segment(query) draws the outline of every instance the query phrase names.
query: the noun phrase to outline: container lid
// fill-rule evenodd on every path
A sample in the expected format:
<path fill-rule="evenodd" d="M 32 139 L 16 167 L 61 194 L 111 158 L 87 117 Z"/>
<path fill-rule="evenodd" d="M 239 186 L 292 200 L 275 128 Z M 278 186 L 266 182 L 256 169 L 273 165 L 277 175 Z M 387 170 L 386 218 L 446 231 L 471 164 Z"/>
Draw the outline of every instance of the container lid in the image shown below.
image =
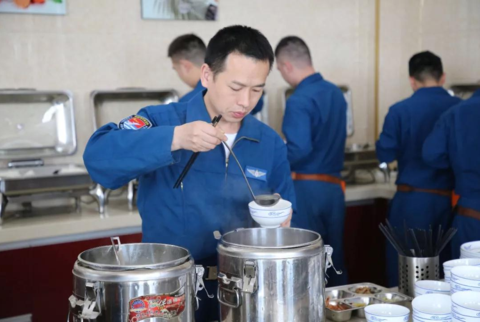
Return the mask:
<path fill-rule="evenodd" d="M 76 149 L 76 143 L 75 122 L 72 95 L 66 91 L 7 90 L 0 90 L 0 107 L 3 123 L 0 129 L 0 159 L 20 159 L 62 156 L 75 154 Z"/>
<path fill-rule="evenodd" d="M 226 246 L 230 246 L 260 249 L 291 249 L 305 247 L 317 243 L 323 244 L 321 236 L 317 233 L 312 231 L 294 228 L 278 228 L 274 229 L 268 228 L 251 228 L 249 229 L 240 229 L 227 233 L 222 236 L 221 243 Z"/>
<path fill-rule="evenodd" d="M 87 250 L 79 254 L 78 261 L 82 266 L 98 270 L 113 270 L 118 271 L 125 270 L 148 269 L 161 269 L 173 267 L 183 264 L 190 259 L 190 254 L 188 250 L 184 248 L 172 245 L 165 244 L 145 243 L 135 243 L 131 244 L 122 244 L 119 249 L 124 263 L 121 266 L 118 262 L 113 246 L 103 246 Z"/>
<path fill-rule="evenodd" d="M 177 102 L 179 97 L 176 91 L 171 89 L 156 89 L 134 88 L 122 88 L 115 90 L 98 90 L 91 92 L 91 103 L 93 108 L 94 122 L 95 129 L 111 122 L 118 123 L 124 118 L 137 113 L 141 109 L 147 106 L 154 105 L 164 105 L 173 102 Z"/>

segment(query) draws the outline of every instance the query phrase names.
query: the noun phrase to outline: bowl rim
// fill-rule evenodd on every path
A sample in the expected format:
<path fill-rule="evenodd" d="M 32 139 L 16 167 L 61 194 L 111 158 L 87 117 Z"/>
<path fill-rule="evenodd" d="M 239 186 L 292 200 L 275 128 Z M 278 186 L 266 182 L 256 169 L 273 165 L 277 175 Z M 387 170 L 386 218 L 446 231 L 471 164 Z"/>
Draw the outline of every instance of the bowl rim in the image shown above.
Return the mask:
<path fill-rule="evenodd" d="M 443 267 L 446 268 L 451 268 L 461 266 L 480 266 L 480 257 L 477 257 L 473 258 L 460 258 L 447 261 L 443 263 Z M 464 263 L 460 265 L 446 265 L 449 263 L 460 261 L 465 261 L 467 260 L 477 260 L 478 262 L 478 264 L 474 265 L 466 264 Z"/>
<path fill-rule="evenodd" d="M 472 295 L 478 295 L 479 297 L 479 304 L 480 302 L 480 292 L 471 291 L 467 291 L 465 292 L 458 292 L 451 295 L 452 305 L 454 304 L 469 310 L 476 311 L 476 312 L 480 312 L 480 305 L 478 311 L 477 310 L 465 307 L 464 307 L 456 302 L 454 302 L 454 295 L 456 298 L 463 295 L 466 296 L 468 295 L 464 293 L 470 292 L 468 293 L 475 293 Z M 456 295 L 457 294 L 459 295 Z"/>
<path fill-rule="evenodd" d="M 278 201 L 277 206 L 282 201 L 283 201 L 287 203 L 285 208 L 279 209 L 269 209 L 275 207 L 276 205 L 270 206 L 261 206 L 256 203 L 255 200 L 253 200 L 248 203 L 248 207 L 255 210 L 266 211 L 270 210 L 273 211 L 279 211 L 284 210 L 290 208 L 292 208 L 293 204 L 289 201 L 285 199 L 281 198 L 279 202 Z M 262 208 L 257 208 L 253 207 L 256 205 L 261 207 Z"/>
<path fill-rule="evenodd" d="M 262 209 L 256 208 L 249 206 L 249 208 L 253 210 L 264 211 L 283 211 L 289 209 L 293 208 L 291 206 L 281 209 L 273 209 L 275 210 L 267 209 Z"/>
<path fill-rule="evenodd" d="M 467 280 L 476 281 L 480 282 L 480 267 L 476 266 L 455 266 L 451 271 L 451 275 L 454 276 L 459 277 L 459 278 Z M 469 278 L 462 276 L 459 275 L 454 273 L 454 269 L 457 269 L 458 272 L 458 269 L 456 268 L 470 268 L 468 269 L 474 268 L 474 270 L 476 270 L 475 267 L 478 268 L 479 276 L 479 278 L 474 278 L 476 279 Z"/>
<path fill-rule="evenodd" d="M 288 215 L 276 216 L 266 216 L 252 215 L 250 216 L 257 218 L 261 218 L 276 219 L 287 217 L 291 214 L 286 214 Z"/>
<path fill-rule="evenodd" d="M 425 294 L 424 296 L 416 297 L 412 302 L 412 309 L 416 310 L 415 309 L 413 306 L 415 301 L 416 303 L 426 301 L 427 305 L 431 303 L 435 300 L 446 300 L 450 305 L 451 307 L 451 297 L 450 295 L 438 294 Z M 422 311 L 417 309 L 418 312 L 423 313 Z M 437 314 L 439 315 L 445 315 L 443 314 Z M 432 313 L 425 313 L 427 314 L 431 314 Z M 436 315 L 436 314 L 432 314 L 434 315 Z"/>
<path fill-rule="evenodd" d="M 410 310 L 407 308 L 403 306 L 397 304 L 393 304 L 384 303 L 380 304 L 377 304 L 369 305 L 364 308 L 366 313 L 367 313 L 370 315 L 371 315 L 382 317 L 404 317 L 410 314 Z M 378 307 L 380 306 L 385 307 L 389 307 L 394 306 L 392 307 L 398 308 L 402 310 L 407 310 L 407 313 L 403 314 L 386 316 L 384 315 L 379 315 L 374 313 L 370 313 L 368 309 L 367 311 L 367 308 L 371 310 L 373 306 L 374 307 Z"/>
<path fill-rule="evenodd" d="M 429 280 L 418 280 L 420 281 L 416 281 L 414 286 L 417 288 L 417 287 L 420 289 L 436 291 L 443 292 L 447 292 L 451 290 L 450 283 L 448 283 L 443 281 Z M 448 286 L 448 290 L 439 289 L 437 288 L 433 289 L 431 288 L 427 288 L 424 286 L 423 286 L 421 282 L 433 282 L 437 284 L 438 285 Z"/>
<path fill-rule="evenodd" d="M 465 309 L 480 313 L 480 310 L 477 310 L 463 306 L 457 303 L 454 303 L 452 299 L 452 305 L 455 305 Z M 462 293 L 464 292 L 462 292 L 458 292 L 456 293 L 453 294 Z M 465 291 L 468 292 L 474 292 L 472 291 Z M 480 316 L 476 317 L 479 318 L 480 318 Z M 456 311 L 455 313 L 457 313 Z M 460 314 L 459 312 L 458 314 Z M 453 312 L 453 309 L 452 310 Z"/>

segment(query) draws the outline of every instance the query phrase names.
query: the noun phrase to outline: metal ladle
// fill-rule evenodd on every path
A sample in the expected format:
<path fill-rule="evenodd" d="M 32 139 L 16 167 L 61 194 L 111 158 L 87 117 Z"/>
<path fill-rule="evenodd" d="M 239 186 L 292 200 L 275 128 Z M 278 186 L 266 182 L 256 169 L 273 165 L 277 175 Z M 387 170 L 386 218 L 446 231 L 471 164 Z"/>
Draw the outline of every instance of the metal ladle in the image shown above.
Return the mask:
<path fill-rule="evenodd" d="M 242 167 L 236 156 L 233 152 L 229 145 L 224 142 L 222 142 L 224 145 L 230 152 L 230 153 L 234 158 L 244 178 L 250 192 L 255 202 L 256 203 L 261 206 L 273 206 L 278 203 L 281 198 L 279 195 L 275 194 L 266 194 L 255 196 L 255 195 L 244 172 Z"/>
<path fill-rule="evenodd" d="M 116 260 L 118 265 L 123 266 L 125 265 L 125 260 L 123 256 L 123 254 L 121 250 L 121 245 L 120 238 L 118 237 L 111 237 L 111 241 Z"/>

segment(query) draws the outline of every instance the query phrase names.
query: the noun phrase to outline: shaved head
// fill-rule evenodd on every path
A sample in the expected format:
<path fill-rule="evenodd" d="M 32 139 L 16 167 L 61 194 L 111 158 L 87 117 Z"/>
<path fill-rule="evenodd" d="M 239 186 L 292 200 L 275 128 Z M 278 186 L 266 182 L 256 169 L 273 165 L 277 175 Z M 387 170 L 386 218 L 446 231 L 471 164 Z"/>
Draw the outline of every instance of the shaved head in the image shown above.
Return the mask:
<path fill-rule="evenodd" d="M 297 67 L 301 67 L 312 66 L 312 61 L 310 51 L 308 47 L 304 41 L 300 38 L 296 36 L 289 36 L 282 39 L 279 43 L 276 48 L 275 53 L 276 58 L 282 60 L 286 60 L 290 62 Z"/>

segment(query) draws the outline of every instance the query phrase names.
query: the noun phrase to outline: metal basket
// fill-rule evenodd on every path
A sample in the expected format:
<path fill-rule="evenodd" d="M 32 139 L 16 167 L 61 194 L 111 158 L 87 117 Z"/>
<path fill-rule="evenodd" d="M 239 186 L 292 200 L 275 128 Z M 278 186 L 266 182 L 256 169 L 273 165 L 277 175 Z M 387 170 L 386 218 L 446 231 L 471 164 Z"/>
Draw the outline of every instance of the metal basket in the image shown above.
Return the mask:
<path fill-rule="evenodd" d="M 439 280 L 439 256 L 433 257 L 406 257 L 399 254 L 399 291 L 404 294 L 414 297 L 415 295 L 415 283 L 419 280 Z"/>

